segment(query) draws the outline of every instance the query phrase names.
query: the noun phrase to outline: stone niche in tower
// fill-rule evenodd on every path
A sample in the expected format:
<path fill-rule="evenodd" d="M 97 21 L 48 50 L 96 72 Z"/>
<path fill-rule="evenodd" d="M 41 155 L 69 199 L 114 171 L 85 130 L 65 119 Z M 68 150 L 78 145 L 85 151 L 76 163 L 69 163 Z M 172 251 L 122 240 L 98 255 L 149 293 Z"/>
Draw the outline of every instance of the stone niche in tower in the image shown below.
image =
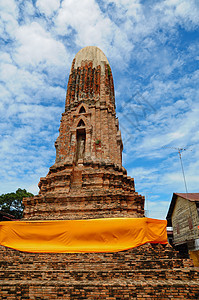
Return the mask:
<path fill-rule="evenodd" d="M 122 165 L 122 153 L 123 147 L 118 119 L 116 118 L 114 88 L 112 73 L 108 60 L 102 51 L 96 47 L 85 47 L 79 51 L 73 60 L 68 82 L 65 107 L 65 111 L 62 115 L 58 138 L 55 143 L 56 151 L 56 159 L 55 164 L 51 167 L 46 177 L 40 179 L 39 186 L 40 190 L 38 195 L 34 197 L 24 199 L 24 219 L 72 219 L 114 217 L 144 217 L 144 198 L 135 192 L 134 180 L 128 176 L 126 171 Z"/>

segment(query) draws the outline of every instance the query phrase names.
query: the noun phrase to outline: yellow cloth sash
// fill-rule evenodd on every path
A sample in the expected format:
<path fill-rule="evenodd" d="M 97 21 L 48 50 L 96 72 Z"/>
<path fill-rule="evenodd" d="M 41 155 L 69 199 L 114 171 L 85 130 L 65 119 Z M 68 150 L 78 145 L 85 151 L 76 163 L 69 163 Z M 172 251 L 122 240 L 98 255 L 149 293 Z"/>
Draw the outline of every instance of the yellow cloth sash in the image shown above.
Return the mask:
<path fill-rule="evenodd" d="M 57 253 L 104 252 L 116 252 L 125 250 L 139 246 L 146 243 L 156 243 L 167 244 L 166 220 L 160 220 L 148 218 L 106 218 L 104 219 L 70 220 L 18 221 L 6 221 L 0 222 L 0 245 L 22 251 L 31 252 Z"/>

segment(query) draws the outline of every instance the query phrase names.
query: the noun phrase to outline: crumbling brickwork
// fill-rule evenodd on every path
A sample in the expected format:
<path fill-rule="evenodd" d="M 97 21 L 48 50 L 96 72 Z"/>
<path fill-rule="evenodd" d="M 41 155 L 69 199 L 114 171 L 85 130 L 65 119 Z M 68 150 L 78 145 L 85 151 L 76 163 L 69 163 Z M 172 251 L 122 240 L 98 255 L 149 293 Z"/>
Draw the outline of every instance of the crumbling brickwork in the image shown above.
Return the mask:
<path fill-rule="evenodd" d="M 25 207 L 24 212 L 24 219 L 72 219 L 93 218 L 116 217 L 144 217 L 144 197 L 135 192 L 134 179 L 128 176 L 126 171 L 122 165 L 122 153 L 123 147 L 118 119 L 116 118 L 115 107 L 114 87 L 112 73 L 107 59 L 101 50 L 96 47 L 86 47 L 79 51 L 73 61 L 69 78 L 66 99 L 65 111 L 62 115 L 61 123 L 59 131 L 59 136 L 55 142 L 56 152 L 56 162 L 50 169 L 48 174 L 45 178 L 41 178 L 39 184 L 40 191 L 38 195 L 32 198 L 25 198 L 24 203 Z"/>
<path fill-rule="evenodd" d="M 198 299 L 199 294 L 198 271 L 194 269 L 190 260 L 184 260 L 177 258 L 177 253 L 168 245 L 166 246 L 145 244 L 145 245 L 126 251 L 115 253 L 99 253 L 57 254 L 44 254 L 24 253 L 0 247 L 0 260 L 1 264 L 0 277 L 0 291 L 2 298 L 7 300 L 16 299 L 89 299 L 178 299 Z"/>

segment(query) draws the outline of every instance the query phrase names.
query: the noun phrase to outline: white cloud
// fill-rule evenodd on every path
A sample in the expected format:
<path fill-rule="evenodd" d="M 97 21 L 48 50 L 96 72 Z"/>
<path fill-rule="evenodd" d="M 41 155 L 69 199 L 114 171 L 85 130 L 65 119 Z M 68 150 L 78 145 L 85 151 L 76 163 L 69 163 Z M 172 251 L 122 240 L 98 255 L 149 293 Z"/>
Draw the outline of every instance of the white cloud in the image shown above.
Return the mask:
<path fill-rule="evenodd" d="M 0 35 L 3 39 L 7 40 L 11 38 L 14 39 L 16 30 L 18 26 L 17 18 L 18 16 L 18 8 L 14 0 L 10 0 L 6 1 L 1 1 L 0 6 L 1 13 L 0 20 Z"/>
<path fill-rule="evenodd" d="M 28 66 L 35 67 L 41 64 L 46 65 L 54 65 L 58 66 L 62 65 L 64 61 L 67 62 L 68 56 L 64 46 L 60 41 L 56 41 L 40 24 L 34 22 L 29 25 L 22 26 L 17 30 L 16 37 L 18 41 L 19 46 L 16 50 L 14 57 L 17 63 L 23 66 Z"/>
<path fill-rule="evenodd" d="M 77 0 L 73 1 L 63 1 L 61 9 L 59 11 L 57 16 L 54 21 L 55 23 L 55 32 L 60 35 L 70 35 L 74 30 L 74 41 L 78 47 L 82 47 L 90 45 L 95 45 L 101 48 L 105 52 L 108 57 L 113 57 L 117 61 L 122 61 L 125 65 L 125 60 L 129 60 L 129 53 L 132 51 L 133 47 L 125 31 L 115 24 L 107 15 L 103 14 L 99 8 L 98 4 L 94 1 L 84 1 Z"/>
<path fill-rule="evenodd" d="M 33 3 L 27 0 L 24 0 L 21 2 L 22 6 L 24 21 L 30 22 L 29 21 L 28 17 L 29 19 L 29 17 L 34 16 L 35 10 L 35 6 L 34 8 Z"/>
<path fill-rule="evenodd" d="M 155 5 L 155 11 L 157 12 L 161 12 L 161 22 L 167 24 L 171 26 L 173 26 L 178 23 L 188 29 L 189 29 L 196 25 L 198 26 L 199 18 L 199 6 L 196 1 L 192 0 L 189 1 L 185 0 L 179 0 L 175 1 L 171 0 L 167 0 L 159 3 Z"/>
<path fill-rule="evenodd" d="M 40 12 L 46 14 L 44 15 L 49 16 L 51 15 L 56 11 L 58 10 L 60 5 L 60 1 L 58 0 L 49 0 L 51 1 L 45 0 L 37 0 L 36 5 L 40 11 Z"/>
<path fill-rule="evenodd" d="M 171 198 L 167 201 L 160 201 L 162 200 L 157 201 L 157 198 L 156 201 L 152 201 L 148 200 L 147 203 L 147 208 L 146 206 L 147 212 L 147 217 L 159 219 L 165 219 L 171 199 Z M 157 204 L 158 203 L 158 206 Z"/>
<path fill-rule="evenodd" d="M 18 14 L 18 8 L 16 2 L 13 0 L 7 0 L 6 2 L 4 1 L 1 2 L 0 5 L 1 10 L 8 14 L 12 15 L 13 16 L 17 16 Z"/>

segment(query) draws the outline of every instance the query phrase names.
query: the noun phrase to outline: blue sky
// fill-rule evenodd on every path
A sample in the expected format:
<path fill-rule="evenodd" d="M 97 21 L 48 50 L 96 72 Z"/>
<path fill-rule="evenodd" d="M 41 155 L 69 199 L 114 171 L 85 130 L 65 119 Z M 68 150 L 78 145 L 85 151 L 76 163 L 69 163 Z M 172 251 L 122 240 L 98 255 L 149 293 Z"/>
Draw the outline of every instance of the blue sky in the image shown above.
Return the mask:
<path fill-rule="evenodd" d="M 147 198 L 148 217 L 165 218 L 173 192 L 185 192 L 179 157 L 175 149 L 163 147 L 184 147 L 188 149 L 183 154 L 183 160 L 188 189 L 189 192 L 198 192 L 199 174 L 199 53 L 199 2 L 191 0 L 140 1 L 132 0 L 95 1 L 91 0 L 56 0 L 20 1 L 8 0 L 1 2 L 0 33 L 0 115 L 0 194 L 15 191 L 19 186 L 37 195 L 38 190 L 37 185 L 40 178 L 47 175 L 49 167 L 55 162 L 55 152 L 54 143 L 57 137 L 61 116 L 64 109 L 67 82 L 72 60 L 77 52 L 83 47 L 92 45 L 97 46 L 104 52 L 110 63 L 114 78 L 117 113 L 124 142 L 123 163 L 129 175 L 135 178 L 136 190 Z"/>

